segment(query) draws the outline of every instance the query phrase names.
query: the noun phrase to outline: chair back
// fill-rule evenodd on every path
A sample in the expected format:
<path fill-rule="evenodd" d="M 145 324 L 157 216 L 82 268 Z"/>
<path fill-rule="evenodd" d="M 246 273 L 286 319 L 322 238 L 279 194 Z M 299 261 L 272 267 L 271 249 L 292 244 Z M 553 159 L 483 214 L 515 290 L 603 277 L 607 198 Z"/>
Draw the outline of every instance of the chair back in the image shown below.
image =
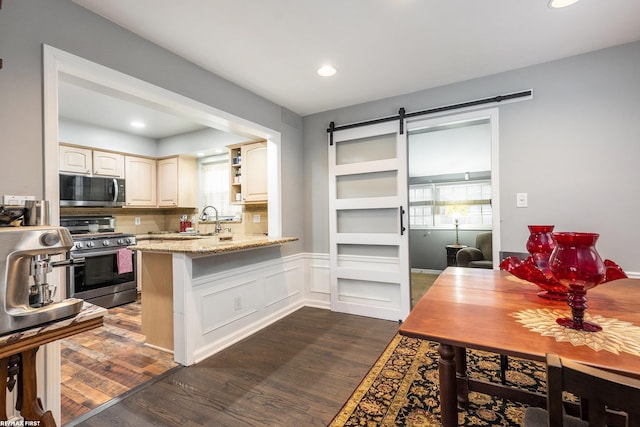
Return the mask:
<path fill-rule="evenodd" d="M 566 391 L 580 398 L 580 418 L 587 419 L 589 427 L 602 427 L 606 426 L 607 412 L 625 415 L 627 419 L 627 427 L 640 427 L 640 380 L 615 374 L 565 359 L 553 354 L 547 354 L 547 371 L 548 391 L 547 396 L 548 426 L 563 426 L 563 401 L 562 392 Z"/>
<path fill-rule="evenodd" d="M 484 233 L 480 233 L 476 235 L 476 246 L 482 253 L 485 260 L 491 261 L 493 253 L 492 252 L 492 232 L 488 232 Z"/>

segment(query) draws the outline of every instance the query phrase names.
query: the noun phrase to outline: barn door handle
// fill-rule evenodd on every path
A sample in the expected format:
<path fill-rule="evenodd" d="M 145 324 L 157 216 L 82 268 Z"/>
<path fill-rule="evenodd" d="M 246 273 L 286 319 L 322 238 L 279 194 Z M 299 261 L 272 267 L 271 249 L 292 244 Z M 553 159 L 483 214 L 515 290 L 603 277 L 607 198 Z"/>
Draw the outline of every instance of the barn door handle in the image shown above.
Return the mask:
<path fill-rule="evenodd" d="M 404 218 L 405 211 L 403 208 L 403 206 L 400 206 L 400 234 L 403 235 L 406 230 L 406 228 L 403 223 L 404 222 L 403 218 Z"/>

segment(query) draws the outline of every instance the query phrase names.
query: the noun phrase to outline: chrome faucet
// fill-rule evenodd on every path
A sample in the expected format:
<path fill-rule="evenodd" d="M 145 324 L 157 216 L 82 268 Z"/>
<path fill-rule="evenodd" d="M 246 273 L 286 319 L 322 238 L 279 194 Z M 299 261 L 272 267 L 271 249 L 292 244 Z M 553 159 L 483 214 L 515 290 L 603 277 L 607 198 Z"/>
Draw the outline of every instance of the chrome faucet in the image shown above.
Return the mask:
<path fill-rule="evenodd" d="M 220 225 L 218 211 L 214 206 L 207 206 L 203 208 L 200 218 L 201 221 L 207 221 L 208 217 L 209 216 L 205 213 L 208 208 L 212 208 L 215 212 L 216 223 L 215 228 L 215 234 L 219 234 L 222 229 Z"/>

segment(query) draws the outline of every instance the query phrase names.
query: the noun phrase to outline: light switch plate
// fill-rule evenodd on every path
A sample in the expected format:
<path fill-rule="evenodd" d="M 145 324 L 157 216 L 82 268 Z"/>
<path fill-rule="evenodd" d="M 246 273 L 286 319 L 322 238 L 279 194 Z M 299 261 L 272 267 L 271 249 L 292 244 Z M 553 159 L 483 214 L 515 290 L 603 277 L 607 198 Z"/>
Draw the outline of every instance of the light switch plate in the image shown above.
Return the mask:
<path fill-rule="evenodd" d="M 255 223 L 259 223 L 261 219 L 259 214 L 255 214 L 254 216 L 253 214 L 253 222 Z"/>
<path fill-rule="evenodd" d="M 522 208 L 527 207 L 528 207 L 528 194 L 526 193 L 517 193 L 516 196 L 516 207 Z"/>

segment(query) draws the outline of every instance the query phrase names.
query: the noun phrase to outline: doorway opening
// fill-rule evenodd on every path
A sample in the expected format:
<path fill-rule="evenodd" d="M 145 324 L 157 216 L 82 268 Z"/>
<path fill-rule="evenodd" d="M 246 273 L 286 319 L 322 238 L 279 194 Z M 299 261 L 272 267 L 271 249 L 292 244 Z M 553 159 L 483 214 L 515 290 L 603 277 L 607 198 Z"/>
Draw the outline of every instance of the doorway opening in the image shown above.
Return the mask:
<path fill-rule="evenodd" d="M 58 179 L 59 168 L 58 154 L 59 134 L 58 99 L 60 81 L 65 80 L 80 81 L 94 89 L 120 98 L 124 101 L 141 104 L 149 108 L 155 108 L 165 113 L 188 119 L 201 126 L 252 139 L 266 140 L 268 165 L 269 170 L 280 171 L 280 133 L 265 127 L 124 74 L 76 56 L 45 45 L 43 55 L 44 99 L 44 196 L 50 203 L 52 225 L 58 225 L 60 213 Z M 59 341 L 46 346 L 40 354 L 44 361 L 45 375 L 40 379 L 44 382 L 43 397 L 47 406 L 57 413 L 60 406 L 61 362 Z M 269 173 L 268 178 L 268 231 L 270 236 L 281 236 L 281 222 L 280 173 Z M 50 278 L 53 284 L 64 290 L 64 275 Z"/>
<path fill-rule="evenodd" d="M 408 123 L 409 251 L 410 255 L 412 307 L 445 268 L 456 265 L 456 254 L 461 248 L 475 246 L 476 236 L 481 233 L 491 232 L 493 245 L 490 259 L 497 260 L 499 236 L 499 213 L 497 109 L 489 109 Z"/>

